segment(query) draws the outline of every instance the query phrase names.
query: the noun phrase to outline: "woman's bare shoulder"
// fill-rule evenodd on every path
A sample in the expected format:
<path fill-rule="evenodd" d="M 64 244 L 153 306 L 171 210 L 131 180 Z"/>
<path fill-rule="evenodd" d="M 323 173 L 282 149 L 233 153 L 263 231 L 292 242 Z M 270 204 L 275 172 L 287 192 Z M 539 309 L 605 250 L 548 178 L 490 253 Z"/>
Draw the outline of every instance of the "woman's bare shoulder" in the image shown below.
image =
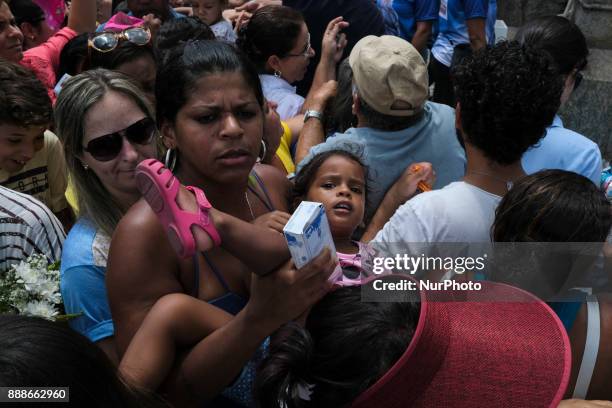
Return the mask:
<path fill-rule="evenodd" d="M 288 205 L 293 184 L 287 179 L 287 174 L 273 166 L 264 164 L 257 164 L 254 169 L 263 182 L 271 196 L 271 198 L 274 202 L 275 208 L 279 210 L 286 211 L 288 210 Z"/>
<path fill-rule="evenodd" d="M 158 270 L 169 271 L 173 269 L 168 267 L 178 262 L 176 256 L 170 245 L 165 232 L 158 220 L 156 215 L 145 201 L 141 200 L 134 204 L 121 220 L 116 228 L 111 241 L 110 262 L 120 260 L 120 268 L 109 268 L 110 277 L 112 278 L 114 270 L 127 268 L 131 270 L 130 274 L 133 278 L 138 275 L 141 270 L 147 274 L 149 268 L 163 264 L 166 268 L 154 268 Z"/>

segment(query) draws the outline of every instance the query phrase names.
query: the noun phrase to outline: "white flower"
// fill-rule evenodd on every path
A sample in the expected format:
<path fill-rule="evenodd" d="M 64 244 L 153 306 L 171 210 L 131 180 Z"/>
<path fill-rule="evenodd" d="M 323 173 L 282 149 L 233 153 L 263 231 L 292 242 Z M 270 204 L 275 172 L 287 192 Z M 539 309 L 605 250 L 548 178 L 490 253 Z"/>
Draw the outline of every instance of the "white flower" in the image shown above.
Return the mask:
<path fill-rule="evenodd" d="M 13 265 L 14 270 L 17 278 L 27 284 L 30 283 L 36 283 L 40 275 L 39 271 L 36 269 L 31 267 L 29 263 L 21 261 L 18 265 Z"/>
<path fill-rule="evenodd" d="M 24 309 L 20 310 L 21 314 L 41 317 L 49 320 L 53 320 L 54 316 L 58 315 L 59 313 L 54 306 L 46 302 L 42 301 L 33 301 L 26 304 Z"/>
<path fill-rule="evenodd" d="M 38 281 L 31 287 L 37 294 L 46 299 L 48 299 L 58 292 L 59 288 L 58 283 L 51 280 L 40 277 Z"/>

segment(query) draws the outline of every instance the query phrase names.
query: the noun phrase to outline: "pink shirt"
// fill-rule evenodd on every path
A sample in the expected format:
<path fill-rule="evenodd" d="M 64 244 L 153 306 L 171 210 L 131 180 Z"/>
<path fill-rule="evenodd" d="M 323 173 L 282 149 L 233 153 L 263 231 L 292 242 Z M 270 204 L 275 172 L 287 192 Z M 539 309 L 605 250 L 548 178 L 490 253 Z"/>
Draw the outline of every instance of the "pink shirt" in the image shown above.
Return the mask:
<path fill-rule="evenodd" d="M 23 58 L 20 62 L 21 65 L 33 71 L 46 88 L 49 96 L 54 105 L 56 98 L 54 91 L 55 84 L 57 83 L 56 72 L 59 66 L 60 58 L 60 54 L 63 48 L 70 40 L 79 34 L 69 27 L 64 27 L 47 40 L 46 42 L 36 47 L 26 50 Z"/>
<path fill-rule="evenodd" d="M 374 275 L 390 274 L 392 272 L 384 268 L 383 273 L 373 273 L 373 261 L 377 254 L 376 250 L 368 244 L 360 242 L 354 242 L 358 245 L 359 251 L 355 254 L 348 254 L 337 252 L 339 263 L 329 279 L 338 286 L 349 286 L 360 285 L 366 279 Z"/>

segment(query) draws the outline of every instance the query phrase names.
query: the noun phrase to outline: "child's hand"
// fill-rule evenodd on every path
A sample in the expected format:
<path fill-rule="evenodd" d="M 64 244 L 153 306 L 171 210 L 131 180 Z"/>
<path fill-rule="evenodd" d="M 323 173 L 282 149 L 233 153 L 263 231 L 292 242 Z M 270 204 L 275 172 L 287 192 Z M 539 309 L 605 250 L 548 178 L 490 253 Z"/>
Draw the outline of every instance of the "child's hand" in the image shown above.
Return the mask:
<path fill-rule="evenodd" d="M 153 38 L 155 37 L 158 30 L 161 26 L 162 23 L 160 19 L 153 14 L 151 13 L 141 17 L 144 21 L 144 27 L 149 29 L 151 33 L 151 37 Z"/>
<path fill-rule="evenodd" d="M 256 218 L 253 222 L 253 224 L 268 228 L 281 234 L 283 233 L 283 229 L 286 224 L 292 215 L 281 211 L 273 211 Z"/>
<path fill-rule="evenodd" d="M 231 9 L 227 9 L 233 14 L 226 16 L 224 11 L 224 17 L 234 24 L 234 30 L 236 34 L 239 34 L 242 27 L 246 25 L 249 21 L 252 15 L 253 14 L 246 11 L 237 12 Z"/>
<path fill-rule="evenodd" d="M 416 193 L 419 187 L 419 183 L 423 183 L 431 189 L 435 181 L 436 176 L 431 163 L 425 162 L 410 164 L 394 184 L 391 188 L 392 188 L 398 201 L 402 203 L 413 197 Z M 421 190 L 425 190 L 425 188 L 421 188 Z"/>
<path fill-rule="evenodd" d="M 282 0 L 253 0 L 247 2 L 241 6 L 234 8 L 238 11 L 243 11 L 254 12 L 260 8 L 265 6 L 272 5 L 278 5 L 278 6 L 282 5 Z"/>
<path fill-rule="evenodd" d="M 338 63 L 341 59 L 347 43 L 346 35 L 339 32 L 349 26 L 349 22 L 344 21 L 342 17 L 337 17 L 329 22 L 324 33 L 321 50 L 322 59 L 332 60 L 334 63 Z"/>

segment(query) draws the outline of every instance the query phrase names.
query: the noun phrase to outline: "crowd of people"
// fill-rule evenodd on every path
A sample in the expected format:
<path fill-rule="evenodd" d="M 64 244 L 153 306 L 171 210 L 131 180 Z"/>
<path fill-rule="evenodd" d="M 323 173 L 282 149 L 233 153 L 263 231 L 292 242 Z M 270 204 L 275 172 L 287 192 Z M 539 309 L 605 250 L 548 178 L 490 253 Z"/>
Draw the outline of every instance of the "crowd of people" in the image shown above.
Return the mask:
<path fill-rule="evenodd" d="M 73 316 L 67 325 L 26 316 L 0 315 L 0 386 L 69 386 L 73 406 L 350 407 L 612 407 L 612 302 L 610 290 L 612 208 L 608 171 L 597 143 L 564 126 L 558 112 L 582 81 L 589 54 L 584 34 L 563 16 L 538 17 L 521 27 L 511 41 L 495 42 L 496 0 L 177 0 L 75 1 L 0 0 L 0 273 L 36 252 L 60 264 L 60 287 L 65 312 Z M 541 274 L 533 261 L 519 275 L 438 269 L 429 274 L 408 275 L 388 266 L 373 270 L 375 259 L 403 254 L 425 257 L 445 245 L 465 246 L 455 256 L 475 255 L 481 244 L 516 244 L 527 258 L 537 243 L 564 244 L 587 243 L 594 254 L 587 259 L 566 256 L 554 263 L 554 277 Z M 322 202 L 335 248 L 326 248 L 299 270 L 293 262 L 282 230 L 302 201 Z M 420 289 L 395 293 L 390 299 L 377 299 L 377 287 L 414 284 L 419 280 L 478 281 L 480 291 Z M 499 270 L 517 259 L 506 254 Z"/>

